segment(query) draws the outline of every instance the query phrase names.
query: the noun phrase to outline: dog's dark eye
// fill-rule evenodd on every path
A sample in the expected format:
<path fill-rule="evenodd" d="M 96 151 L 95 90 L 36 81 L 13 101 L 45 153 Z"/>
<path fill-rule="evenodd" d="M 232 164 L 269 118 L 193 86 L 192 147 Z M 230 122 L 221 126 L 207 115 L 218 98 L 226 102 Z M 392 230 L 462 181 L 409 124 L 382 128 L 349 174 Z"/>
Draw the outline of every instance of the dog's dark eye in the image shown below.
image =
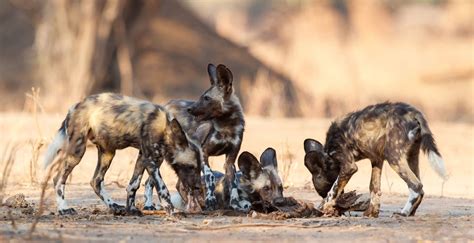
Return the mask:
<path fill-rule="evenodd" d="M 269 191 L 270 189 L 270 187 L 268 186 L 264 186 L 263 189 L 265 191 Z"/>
<path fill-rule="evenodd" d="M 211 98 L 209 96 L 205 96 L 203 97 L 205 101 L 209 101 Z"/>

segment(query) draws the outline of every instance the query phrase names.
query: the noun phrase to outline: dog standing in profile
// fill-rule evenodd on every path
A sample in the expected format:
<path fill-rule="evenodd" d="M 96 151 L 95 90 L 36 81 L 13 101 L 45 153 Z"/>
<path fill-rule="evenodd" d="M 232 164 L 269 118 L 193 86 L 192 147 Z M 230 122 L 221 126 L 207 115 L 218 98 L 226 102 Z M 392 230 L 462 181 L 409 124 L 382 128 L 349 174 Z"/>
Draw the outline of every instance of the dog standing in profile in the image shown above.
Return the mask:
<path fill-rule="evenodd" d="M 258 202 L 267 205 L 277 205 L 283 201 L 283 187 L 281 179 L 278 173 L 278 166 L 275 149 L 271 148 L 267 148 L 260 156 L 260 163 L 254 155 L 246 151 L 242 152 L 238 159 L 238 164 L 239 170 L 236 174 L 238 190 L 241 200 L 249 202 L 248 206 Z M 223 174 L 217 171 L 213 171 L 215 177 L 217 182 L 215 193 L 217 200 L 217 209 L 233 209 L 229 204 L 231 194 L 228 186 Z M 177 186 L 180 197 L 180 201 L 173 201 L 178 205 L 185 205 L 186 199 L 186 192 L 179 180 Z M 243 210 L 249 211 L 251 207 L 247 207 Z M 201 177 L 204 184 L 205 177 Z"/>
<path fill-rule="evenodd" d="M 189 204 L 187 209 L 191 211 L 200 210 L 198 201 L 198 197 L 201 192 L 199 186 L 202 154 L 199 147 L 190 142 L 176 119 L 172 119 L 163 107 L 145 101 L 110 93 L 89 96 L 70 109 L 62 125 L 49 148 L 45 157 L 45 167 L 53 161 L 57 154 L 61 151 L 63 155 L 58 173 L 54 179 L 54 183 L 59 214 L 74 214 L 75 210 L 67 206 L 64 196 L 65 192 L 65 184 L 69 175 L 77 164 L 81 161 L 86 149 L 86 143 L 89 139 L 98 148 L 98 161 L 91 184 L 95 192 L 114 214 L 141 214 L 135 206 L 135 196 L 145 169 L 151 177 L 150 183 L 155 185 L 159 196 L 164 202 L 164 206 L 168 213 L 173 213 L 173 206 L 171 202 L 169 192 L 159 172 L 159 168 L 165 158 L 184 185 Z M 139 153 L 133 175 L 127 188 L 127 203 L 126 208 L 114 202 L 107 194 L 104 189 L 104 177 L 115 155 L 115 150 L 133 147 L 139 149 Z"/>
<path fill-rule="evenodd" d="M 443 179 L 447 176 L 444 164 L 426 120 L 420 111 L 405 103 L 386 103 L 369 106 L 362 110 L 351 113 L 331 124 L 326 136 L 326 141 L 324 146 L 316 140 L 306 139 L 304 143 L 304 149 L 306 153 L 304 161 L 306 167 L 311 173 L 314 186 L 319 195 L 325 199 L 321 208 L 325 215 L 333 215 L 337 213 L 334 209 L 335 202 L 342 193 L 345 186 L 353 175 L 358 169 L 355 162 L 364 159 L 369 159 L 372 164 L 372 172 L 370 184 L 370 194 L 371 198 L 369 208 L 365 211 L 364 216 L 378 217 L 380 205 L 380 180 L 383 164 L 385 159 L 391 167 L 407 184 L 410 192 L 408 200 L 400 214 L 404 216 L 413 216 L 421 202 L 424 194 L 420 180 L 419 163 L 419 153 L 420 149 L 426 153 L 433 168 Z"/>
<path fill-rule="evenodd" d="M 165 107 L 179 122 L 188 136 L 201 145 L 203 157 L 202 171 L 205 179 L 206 195 L 205 200 L 206 208 L 212 210 L 217 208 L 217 199 L 215 195 L 216 181 L 215 177 L 209 165 L 209 156 L 214 156 L 225 155 L 225 175 L 226 185 L 230 192 L 229 205 L 236 210 L 245 210 L 250 206 L 247 201 L 241 200 L 238 193 L 235 164 L 241 146 L 245 124 L 242 107 L 233 87 L 233 74 L 228 68 L 221 64 L 216 67 L 210 63 L 208 66 L 208 72 L 210 79 L 211 87 L 203 93 L 198 101 L 174 100 L 170 101 Z M 147 181 L 145 192 L 145 209 L 151 210 L 155 209 L 152 198 L 152 184 Z"/>

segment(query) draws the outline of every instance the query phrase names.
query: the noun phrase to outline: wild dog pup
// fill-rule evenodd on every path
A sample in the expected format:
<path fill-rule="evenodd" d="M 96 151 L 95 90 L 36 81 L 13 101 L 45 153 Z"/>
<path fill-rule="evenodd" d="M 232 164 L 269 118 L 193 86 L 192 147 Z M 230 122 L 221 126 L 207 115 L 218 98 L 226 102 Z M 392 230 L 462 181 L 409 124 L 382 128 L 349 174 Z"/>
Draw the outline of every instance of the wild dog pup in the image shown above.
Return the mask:
<path fill-rule="evenodd" d="M 326 199 L 320 207 L 326 215 L 333 215 L 335 202 L 352 176 L 358 169 L 355 162 L 364 159 L 369 159 L 372 164 L 372 172 L 370 184 L 371 198 L 369 208 L 365 211 L 364 216 L 378 217 L 380 205 L 380 180 L 384 159 L 391 167 L 407 184 L 410 192 L 408 200 L 400 214 L 404 216 L 413 216 L 421 202 L 424 194 L 420 180 L 419 163 L 418 159 L 420 148 L 426 153 L 433 168 L 441 177 L 446 178 L 446 174 L 444 162 L 437 148 L 432 134 L 422 113 L 410 105 L 403 103 L 391 103 L 387 102 L 366 107 L 365 109 L 349 114 L 331 124 L 326 136 L 326 142 L 324 146 L 316 140 L 308 139 L 304 140 L 305 158 L 305 165 L 311 173 L 314 186 L 319 195 Z"/>
<path fill-rule="evenodd" d="M 199 210 L 196 197 L 201 192 L 197 186 L 200 182 L 201 159 L 200 148 L 189 142 L 178 121 L 170 117 L 163 107 L 144 101 L 112 93 L 105 93 L 90 96 L 73 106 L 69 111 L 63 123 L 48 150 L 45 159 L 45 167 L 52 162 L 60 150 L 63 154 L 60 169 L 54 179 L 54 183 L 59 214 L 74 214 L 75 210 L 67 206 L 64 196 L 67 178 L 74 168 L 80 161 L 86 149 L 87 139 L 95 144 L 98 150 L 98 161 L 91 184 L 95 192 L 107 206 L 116 214 L 141 214 L 135 206 L 135 195 L 140 183 L 145 168 L 151 177 L 151 182 L 156 186 L 158 195 L 163 199 L 167 213 L 173 212 L 173 208 L 168 190 L 159 172 L 159 168 L 164 158 L 168 161 L 185 187 L 186 195 L 190 198 L 189 207 Z M 127 147 L 133 147 L 139 149 L 139 153 L 133 174 L 127 189 L 127 208 L 116 203 L 109 197 L 104 189 L 104 177 L 109 167 L 117 149 L 123 149 Z"/>
<path fill-rule="evenodd" d="M 208 90 L 204 92 L 198 101 L 172 100 L 165 107 L 180 123 L 186 133 L 192 140 L 201 145 L 203 156 L 203 160 L 202 171 L 205 177 L 206 191 L 205 203 L 207 209 L 212 210 L 217 208 L 217 200 L 215 194 L 216 181 L 209 164 L 208 157 L 213 156 L 226 155 L 225 168 L 225 174 L 226 184 L 230 193 L 229 203 L 232 208 L 236 210 L 246 210 L 249 206 L 246 201 L 240 201 L 237 184 L 235 162 L 241 146 L 245 123 L 242 108 L 239 99 L 234 92 L 233 85 L 233 77 L 232 73 L 228 68 L 221 64 L 216 67 L 212 64 L 208 64 L 208 70 L 211 86 Z M 145 209 L 153 210 L 152 191 L 151 183 L 146 183 L 146 198 Z"/>
<path fill-rule="evenodd" d="M 246 151 L 241 154 L 238 159 L 238 165 L 240 170 L 236 174 L 238 191 L 242 202 L 243 201 L 249 202 L 245 205 L 250 205 L 256 202 L 261 202 L 265 204 L 275 205 L 279 203 L 283 200 L 283 189 L 282 182 L 278 173 L 278 166 L 275 149 L 271 148 L 267 148 L 260 156 L 260 163 L 254 155 Z M 217 182 L 216 187 L 217 209 L 229 209 L 233 208 L 229 205 L 231 195 L 229 188 L 223 174 L 217 171 L 212 171 Z M 178 182 L 177 188 L 182 198 L 185 198 L 186 194 L 183 186 Z M 250 206 L 244 206 L 245 212 L 250 210 Z M 203 183 L 205 183 L 205 177 L 202 177 Z M 181 205 L 185 203 L 177 203 Z"/>

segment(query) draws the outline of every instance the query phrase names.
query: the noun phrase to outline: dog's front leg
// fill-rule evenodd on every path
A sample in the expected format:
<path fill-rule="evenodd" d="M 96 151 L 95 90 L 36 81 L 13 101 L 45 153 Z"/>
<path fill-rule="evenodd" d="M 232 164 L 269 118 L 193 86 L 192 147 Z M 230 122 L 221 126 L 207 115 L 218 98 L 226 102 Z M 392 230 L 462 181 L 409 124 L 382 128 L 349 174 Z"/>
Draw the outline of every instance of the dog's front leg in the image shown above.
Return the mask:
<path fill-rule="evenodd" d="M 136 191 L 139 189 L 141 180 L 145 169 L 145 163 L 146 163 L 145 159 L 142 154 L 142 151 L 140 151 L 135 166 L 132 178 L 131 179 L 127 188 L 127 194 L 126 213 L 129 215 L 141 215 L 141 212 L 136 208 L 135 203 Z"/>
<path fill-rule="evenodd" d="M 339 197 L 342 193 L 346 185 L 354 173 L 356 173 L 358 169 L 354 161 L 347 163 L 343 163 L 341 167 L 338 177 L 334 183 L 326 198 L 325 199 L 324 204 L 322 210 L 325 216 L 338 216 L 339 214 L 335 208 L 336 202 Z"/>
<path fill-rule="evenodd" d="M 230 196 L 230 200 L 229 204 L 232 209 L 239 211 L 248 212 L 251 206 L 249 202 L 245 201 L 241 202 L 240 197 L 238 191 L 238 183 L 236 175 L 235 161 L 239 150 L 233 150 L 231 153 L 226 155 L 225 172 L 225 178 L 229 187 Z"/>
<path fill-rule="evenodd" d="M 152 180 L 152 184 L 154 185 L 161 200 L 162 206 L 166 211 L 169 215 L 173 213 L 174 213 L 174 207 L 171 201 L 171 197 L 169 191 L 166 186 L 159 172 L 159 168 L 163 160 L 161 157 L 157 162 L 151 161 L 150 160 L 147 164 L 146 168 L 151 180 Z"/>

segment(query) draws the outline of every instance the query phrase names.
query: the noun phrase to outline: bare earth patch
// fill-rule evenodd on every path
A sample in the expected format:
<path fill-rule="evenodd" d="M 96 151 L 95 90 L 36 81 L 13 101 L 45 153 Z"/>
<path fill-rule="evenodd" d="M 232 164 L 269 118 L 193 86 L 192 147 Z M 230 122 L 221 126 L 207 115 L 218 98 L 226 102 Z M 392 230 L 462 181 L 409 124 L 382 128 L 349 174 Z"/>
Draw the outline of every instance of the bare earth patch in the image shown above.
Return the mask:
<path fill-rule="evenodd" d="M 161 213 L 139 217 L 112 216 L 97 198 L 88 184 L 76 185 L 69 186 L 70 203 L 79 212 L 76 216 L 59 216 L 54 211 L 55 206 L 51 197 L 47 202 L 49 209 L 41 219 L 33 236 L 34 240 L 53 240 L 124 241 L 148 241 L 152 240 L 169 241 L 246 241 L 278 239 L 283 242 L 310 240 L 379 240 L 474 240 L 473 223 L 474 200 L 453 198 L 426 197 L 415 217 L 392 217 L 392 213 L 401 209 L 407 196 L 394 194 L 383 196 L 380 217 L 376 219 L 362 217 L 360 212 L 352 212 L 337 218 L 325 218 L 317 217 L 284 219 L 286 220 L 264 219 L 253 214 L 238 216 L 229 216 L 225 213 L 215 213 L 203 215 L 190 215 L 179 218 L 169 217 Z M 34 215 L 21 208 L 2 206 L 0 210 L 0 241 L 26 239 Z M 28 186 L 17 186 L 14 191 L 20 191 L 30 196 L 25 199 L 35 209 L 39 194 L 36 188 Z M 285 193 L 289 196 L 308 199 L 315 202 L 319 199 L 311 189 L 296 189 Z M 126 193 L 123 188 L 109 186 L 114 197 L 118 198 Z"/>

